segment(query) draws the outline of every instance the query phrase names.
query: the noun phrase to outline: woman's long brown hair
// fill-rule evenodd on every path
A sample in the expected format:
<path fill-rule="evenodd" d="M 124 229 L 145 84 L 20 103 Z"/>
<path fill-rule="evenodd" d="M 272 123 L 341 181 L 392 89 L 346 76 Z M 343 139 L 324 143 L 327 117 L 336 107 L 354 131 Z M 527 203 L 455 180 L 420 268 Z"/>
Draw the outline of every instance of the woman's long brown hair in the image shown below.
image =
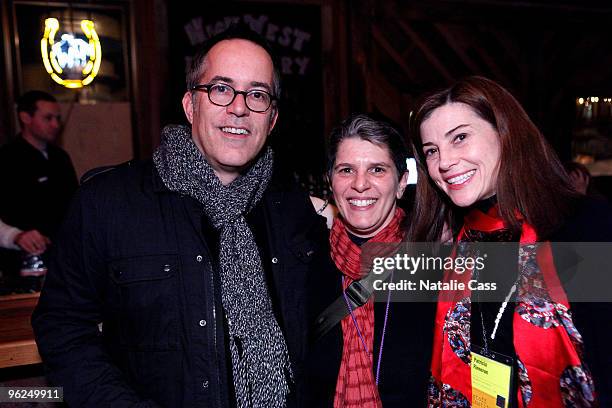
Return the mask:
<path fill-rule="evenodd" d="M 520 223 L 517 212 L 536 230 L 539 239 L 544 239 L 562 224 L 564 220 L 574 209 L 577 196 L 557 155 L 518 102 L 507 90 L 495 82 L 484 77 L 472 76 L 459 81 L 450 87 L 426 97 L 415 114 L 411 134 L 414 152 L 420 175 L 417 185 L 415 203 L 407 236 L 413 241 L 435 241 L 439 239 L 445 222 L 452 226 L 462 211 L 449 200 L 448 196 L 435 185 L 428 174 L 422 147 L 420 128 L 423 122 L 428 119 L 434 110 L 449 103 L 465 103 L 481 118 L 491 124 L 499 135 L 501 148 L 500 161 L 496 192 L 500 215 L 511 230 L 520 231 Z"/>

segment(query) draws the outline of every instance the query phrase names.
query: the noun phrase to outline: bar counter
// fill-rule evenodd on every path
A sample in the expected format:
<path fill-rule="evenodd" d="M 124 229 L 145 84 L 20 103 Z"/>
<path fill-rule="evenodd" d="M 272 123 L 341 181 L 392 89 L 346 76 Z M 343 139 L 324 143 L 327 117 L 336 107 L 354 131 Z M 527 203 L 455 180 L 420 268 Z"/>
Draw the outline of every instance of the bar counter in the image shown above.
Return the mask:
<path fill-rule="evenodd" d="M 31 294 L 20 294 L 0 296 L 0 368 L 19 366 L 40 363 L 41 361 L 34 338 L 33 332 L 30 321 L 31 316 L 39 298 L 40 293 L 33 293 Z"/>

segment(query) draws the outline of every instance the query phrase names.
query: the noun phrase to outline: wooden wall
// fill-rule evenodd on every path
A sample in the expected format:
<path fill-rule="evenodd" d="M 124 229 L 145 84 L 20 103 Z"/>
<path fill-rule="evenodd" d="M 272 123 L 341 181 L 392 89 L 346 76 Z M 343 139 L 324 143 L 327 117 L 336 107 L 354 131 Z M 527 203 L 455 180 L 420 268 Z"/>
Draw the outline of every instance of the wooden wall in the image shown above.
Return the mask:
<path fill-rule="evenodd" d="M 557 1 L 445 0 L 385 0 L 294 0 L 278 1 L 268 0 L 263 3 L 315 4 L 320 6 L 322 26 L 321 68 L 325 98 L 322 108 L 324 119 L 324 140 L 332 128 L 352 111 L 378 111 L 407 128 L 409 114 L 420 95 L 429 90 L 445 86 L 455 79 L 472 74 L 484 75 L 500 82 L 516 95 L 562 156 L 568 157 L 571 134 L 575 124 L 575 97 L 592 95 L 612 96 L 612 45 L 608 25 L 612 18 L 612 4 L 606 1 Z M 129 37 L 131 120 L 135 156 L 148 157 L 159 142 L 159 132 L 166 107 L 179 102 L 168 99 L 169 66 L 178 63 L 167 58 L 173 34 L 168 32 L 168 0 L 126 0 L 130 11 Z M 19 87 L 5 80 L 15 80 L 5 71 L 6 62 L 0 72 L 5 82 L 0 84 L 0 143 L 15 129 L 12 111 L 14 96 Z M 2 31 L 8 30 L 7 2 L 2 1 Z M 3 42 L 0 48 L 4 59 L 11 57 Z"/>
<path fill-rule="evenodd" d="M 612 19 L 612 4 L 599 1 L 548 2 L 540 1 L 443 1 L 439 0 L 406 2 L 395 0 L 380 2 L 372 0 L 351 1 L 350 33 L 351 43 L 351 88 L 355 94 L 350 97 L 351 109 L 378 110 L 407 128 L 409 114 L 419 96 L 428 91 L 443 87 L 466 75 L 484 75 L 499 82 L 510 90 L 523 104 L 530 115 L 564 158 L 569 158 L 570 141 L 575 122 L 575 98 L 589 95 L 612 96 L 612 44 L 610 40 L 609 23 Z"/>

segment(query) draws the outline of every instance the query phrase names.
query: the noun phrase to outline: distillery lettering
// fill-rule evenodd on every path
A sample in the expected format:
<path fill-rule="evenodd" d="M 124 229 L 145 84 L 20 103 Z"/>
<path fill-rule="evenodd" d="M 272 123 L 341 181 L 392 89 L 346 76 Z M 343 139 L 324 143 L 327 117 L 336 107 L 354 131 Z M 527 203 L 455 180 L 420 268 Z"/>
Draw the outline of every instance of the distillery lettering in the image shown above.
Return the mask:
<path fill-rule="evenodd" d="M 251 29 L 266 38 L 270 43 L 279 45 L 282 49 L 286 49 L 291 54 L 302 53 L 306 44 L 310 41 L 312 34 L 297 27 L 291 25 L 281 24 L 271 22 L 269 16 L 263 14 L 256 17 L 250 14 L 245 14 L 241 16 L 228 16 L 209 24 L 205 24 L 202 17 L 196 17 L 192 19 L 184 25 L 184 30 L 192 46 L 196 46 L 214 35 L 223 31 L 233 24 L 239 23 L 241 21 L 248 25 Z M 282 55 L 280 58 L 280 70 L 283 75 L 305 75 L 310 61 L 310 57 L 303 55 Z M 186 57 L 187 67 L 190 63 L 190 57 Z"/>

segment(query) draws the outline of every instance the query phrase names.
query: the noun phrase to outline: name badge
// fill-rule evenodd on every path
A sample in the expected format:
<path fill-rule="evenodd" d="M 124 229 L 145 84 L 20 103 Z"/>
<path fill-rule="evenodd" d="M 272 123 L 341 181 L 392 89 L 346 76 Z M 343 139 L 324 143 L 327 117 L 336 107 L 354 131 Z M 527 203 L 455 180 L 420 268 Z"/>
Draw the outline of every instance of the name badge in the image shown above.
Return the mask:
<path fill-rule="evenodd" d="M 513 360 L 512 358 L 490 350 L 486 350 L 476 345 L 472 344 L 471 351 L 471 371 L 472 393 L 472 408 L 505 408 L 509 407 L 512 380 L 513 376 Z"/>

